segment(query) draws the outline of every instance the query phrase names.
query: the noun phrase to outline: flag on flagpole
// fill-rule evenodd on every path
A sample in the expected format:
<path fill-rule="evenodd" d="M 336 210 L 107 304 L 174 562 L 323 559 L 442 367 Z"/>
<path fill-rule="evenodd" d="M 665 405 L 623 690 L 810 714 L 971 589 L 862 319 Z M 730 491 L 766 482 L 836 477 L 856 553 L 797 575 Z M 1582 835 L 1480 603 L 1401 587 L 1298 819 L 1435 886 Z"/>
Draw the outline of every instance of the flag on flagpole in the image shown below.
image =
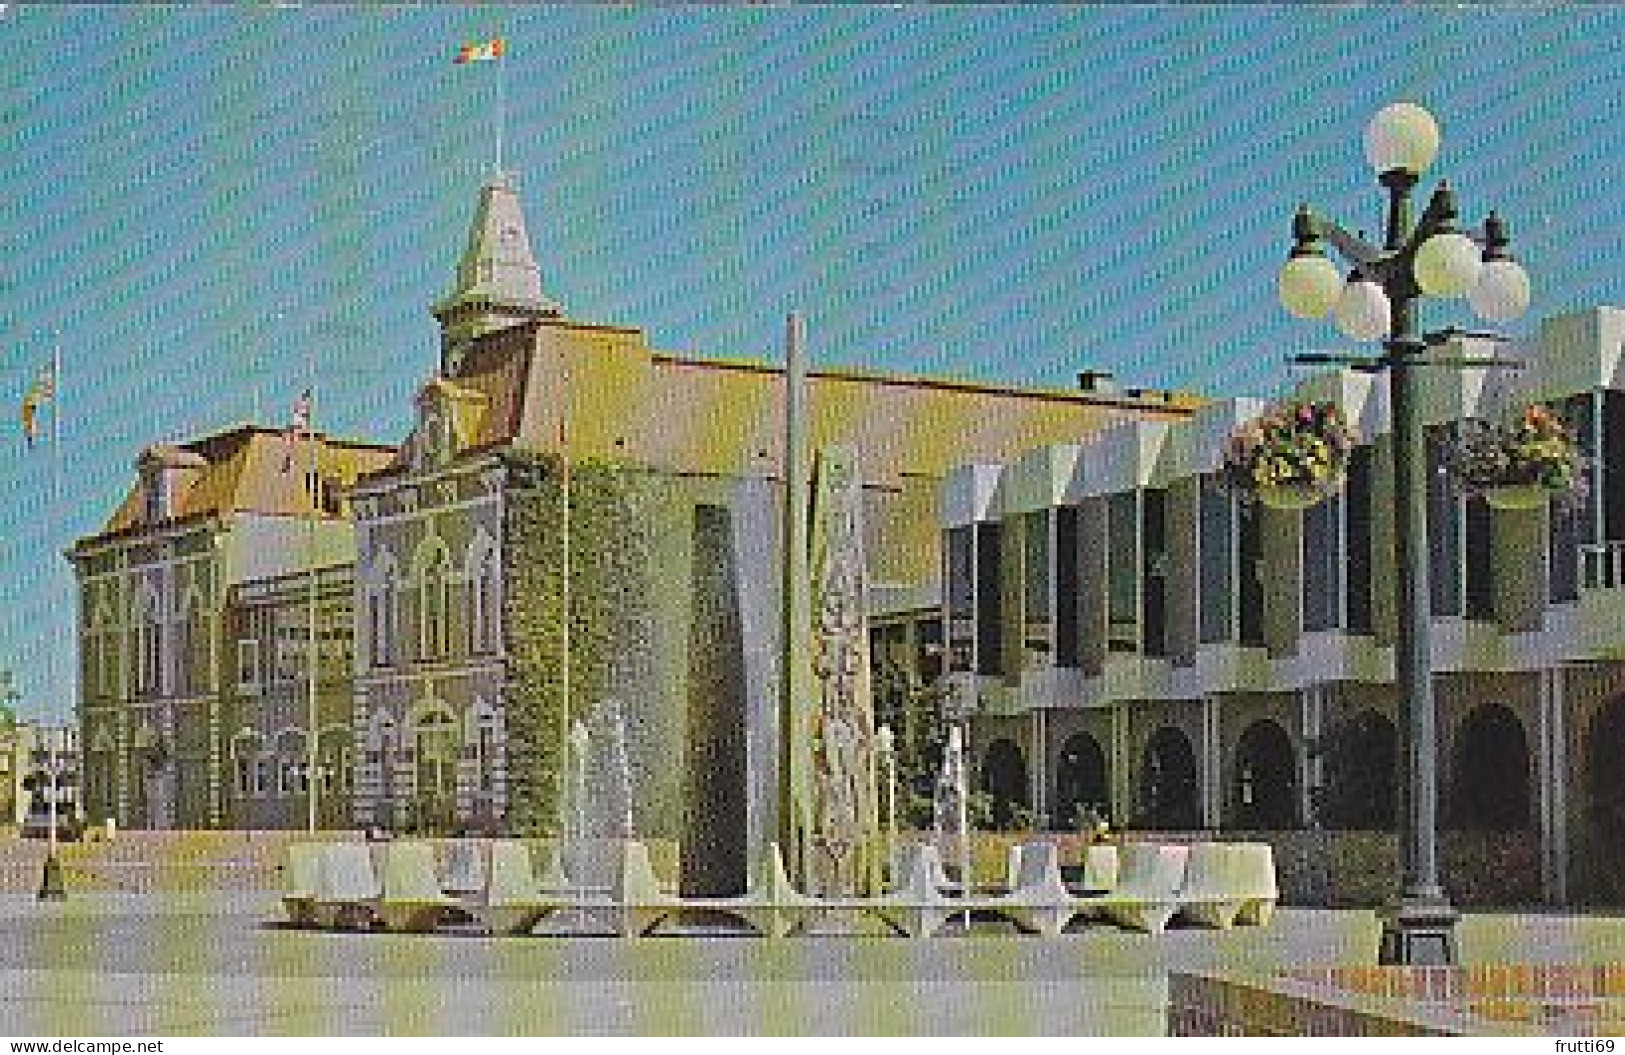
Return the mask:
<path fill-rule="evenodd" d="M 306 388 L 295 404 L 290 422 L 284 434 L 285 444 L 282 472 L 286 473 L 292 468 L 296 444 L 300 437 L 309 436 L 312 399 L 312 391 Z"/>
<path fill-rule="evenodd" d="M 56 382 L 54 366 L 48 363 L 40 371 L 24 396 L 21 405 L 21 418 L 25 439 L 31 448 L 39 435 L 39 411 L 46 402 L 54 401 L 56 393 Z"/>
<path fill-rule="evenodd" d="M 460 64 L 500 60 L 505 55 L 506 47 L 505 37 L 494 37 L 483 43 L 466 44 L 461 47 L 454 58 L 454 64 Z"/>

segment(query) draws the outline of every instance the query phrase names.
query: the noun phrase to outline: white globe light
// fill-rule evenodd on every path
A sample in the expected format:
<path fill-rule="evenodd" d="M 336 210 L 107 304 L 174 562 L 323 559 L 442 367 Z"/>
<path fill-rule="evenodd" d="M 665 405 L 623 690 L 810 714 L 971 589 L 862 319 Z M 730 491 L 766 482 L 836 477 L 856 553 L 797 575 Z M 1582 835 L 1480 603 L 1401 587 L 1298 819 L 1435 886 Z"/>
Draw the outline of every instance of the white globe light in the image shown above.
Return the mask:
<path fill-rule="evenodd" d="M 1373 117 L 1365 132 L 1365 147 L 1367 159 L 1379 174 L 1398 169 L 1417 174 L 1426 170 L 1437 155 L 1440 139 L 1439 129 L 1432 115 L 1425 109 L 1413 103 L 1395 103 L 1384 108 Z"/>
<path fill-rule="evenodd" d="M 1290 258 L 1281 268 L 1278 278 L 1278 290 L 1281 303 L 1289 313 L 1299 318 L 1310 319 L 1320 318 L 1330 312 L 1336 304 L 1342 291 L 1342 277 L 1337 268 L 1322 255 L 1305 255 Z"/>
<path fill-rule="evenodd" d="M 1531 290 L 1527 273 L 1516 261 L 1503 259 L 1484 262 L 1480 269 L 1477 281 L 1469 295 L 1469 302 L 1481 317 L 1494 321 L 1511 321 L 1523 315 L 1529 305 Z"/>
<path fill-rule="evenodd" d="M 1380 339 L 1388 334 L 1392 322 L 1391 305 L 1385 292 L 1374 282 L 1362 279 L 1349 281 L 1345 286 L 1336 307 L 1336 323 L 1340 331 L 1355 340 L 1368 341 Z"/>
<path fill-rule="evenodd" d="M 1467 236 L 1457 233 L 1431 235 L 1419 248 L 1413 261 L 1413 274 L 1420 289 L 1427 294 L 1441 296 L 1463 296 L 1473 289 L 1481 266 L 1480 248 Z"/>

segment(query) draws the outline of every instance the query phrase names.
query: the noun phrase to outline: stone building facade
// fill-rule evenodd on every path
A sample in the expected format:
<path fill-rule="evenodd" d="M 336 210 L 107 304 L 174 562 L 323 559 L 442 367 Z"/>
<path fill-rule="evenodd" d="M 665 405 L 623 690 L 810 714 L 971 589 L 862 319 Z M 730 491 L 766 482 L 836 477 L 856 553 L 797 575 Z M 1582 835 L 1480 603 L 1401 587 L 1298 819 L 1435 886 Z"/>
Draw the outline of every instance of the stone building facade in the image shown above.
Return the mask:
<path fill-rule="evenodd" d="M 696 845 L 725 830 L 734 861 L 770 827 L 775 763 L 780 495 L 783 489 L 784 373 L 776 364 L 658 352 L 639 329 L 576 320 L 545 294 L 517 191 L 505 176 L 483 187 L 450 293 L 435 308 L 442 348 L 417 396 L 413 431 L 391 448 L 323 440 L 320 509 L 282 471 L 285 437 L 253 427 L 148 452 L 135 487 L 105 529 L 72 549 L 81 589 L 82 700 L 91 811 L 137 827 L 302 824 L 309 702 L 298 686 L 306 575 L 317 566 L 321 640 L 340 634 L 348 583 L 350 680 L 328 665 L 317 689 L 320 822 L 419 830 L 548 831 L 566 822 L 564 747 L 572 721 L 582 720 L 600 751 L 620 737 L 637 827 Z M 808 380 L 812 447 L 841 443 L 856 451 L 864 491 L 868 576 L 876 591 L 930 591 L 941 576 L 938 496 L 946 472 L 964 457 L 1003 460 L 1035 445 L 1090 435 L 1119 421 L 1183 421 L 1201 401 L 1170 392 L 1031 389 L 823 368 Z M 320 545 L 306 545 L 313 519 Z"/>
<path fill-rule="evenodd" d="M 304 450 L 294 471 L 286 471 L 288 438 L 279 432 L 247 426 L 182 444 L 152 446 L 140 456 L 136 483 L 101 532 L 78 541 L 69 552 L 79 583 L 80 726 L 83 737 L 86 811 L 93 822 L 111 817 L 121 826 L 144 828 L 206 828 L 227 824 L 231 737 L 239 731 L 227 725 L 226 703 L 237 682 L 237 645 L 227 634 L 227 614 L 233 588 L 243 583 L 353 559 L 353 528 L 339 494 L 365 469 L 384 464 L 388 450 L 316 436 L 298 442 L 316 445 L 319 487 L 307 488 Z"/>
<path fill-rule="evenodd" d="M 622 717 L 638 829 L 692 843 L 714 837 L 717 810 L 738 810 L 736 830 L 760 837 L 770 822 L 777 681 L 779 494 L 782 490 L 783 372 L 771 364 L 673 355 L 653 350 L 640 330 L 578 321 L 544 294 L 516 191 L 502 178 L 484 187 L 452 291 L 434 310 L 443 332 L 441 363 L 417 396 L 417 423 L 391 467 L 360 480 L 352 492 L 357 536 L 357 821 L 416 825 L 427 819 L 410 806 L 430 780 L 441 803 L 433 827 L 552 827 L 564 822 L 560 747 L 570 723 L 610 708 Z M 964 452 L 1009 453 L 1046 438 L 1089 433 L 1122 419 L 1182 419 L 1197 401 L 1176 395 L 1043 391 L 818 369 L 810 380 L 814 446 L 844 441 L 856 450 L 864 477 L 871 582 L 927 590 L 940 574 L 935 510 L 941 474 Z M 537 589 L 570 594 L 573 641 L 513 625 L 515 618 L 551 620 L 558 611 L 522 613 Z M 529 649 L 552 681 L 570 677 L 569 704 L 531 709 L 516 650 Z M 583 641 L 619 618 L 622 644 L 595 656 Z M 629 578 L 642 583 L 613 612 L 599 602 Z M 737 773 L 741 785 L 720 792 L 711 772 Z M 620 554 L 619 579 L 608 575 L 605 553 Z M 635 500 L 613 479 L 637 479 Z M 456 761 L 425 765 L 426 750 Z M 564 524 L 565 494 L 575 524 Z"/>

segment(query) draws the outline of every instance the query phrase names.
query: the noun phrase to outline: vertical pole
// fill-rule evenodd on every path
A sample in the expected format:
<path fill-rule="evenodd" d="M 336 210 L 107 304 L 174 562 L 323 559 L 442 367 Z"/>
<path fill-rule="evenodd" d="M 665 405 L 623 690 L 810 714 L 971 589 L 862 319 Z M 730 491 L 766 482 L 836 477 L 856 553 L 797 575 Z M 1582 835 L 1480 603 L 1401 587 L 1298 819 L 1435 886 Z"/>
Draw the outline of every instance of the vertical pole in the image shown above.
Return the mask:
<path fill-rule="evenodd" d="M 48 850 L 39 896 L 40 900 L 63 900 L 66 895 L 58 854 L 58 797 L 60 790 L 60 780 L 55 732 L 42 723 L 39 728 L 46 742 L 45 776 L 47 780 Z M 62 391 L 60 330 L 53 332 L 51 374 L 51 402 L 52 418 L 51 518 L 54 524 L 60 520 L 62 486 L 61 415 Z M 49 691 L 53 696 L 58 690 L 58 674 L 57 659 L 60 636 L 56 633 L 57 623 L 53 620 L 51 626 L 52 641 L 47 646 Z"/>
<path fill-rule="evenodd" d="M 570 394 L 570 374 L 568 352 L 561 342 L 560 349 L 560 391 L 558 413 L 558 444 L 560 464 L 561 608 L 561 670 L 560 739 L 560 757 L 559 829 L 562 835 L 566 828 L 564 811 L 568 797 L 568 745 L 572 742 L 571 709 L 571 581 L 570 524 L 571 478 L 568 421 Z"/>
<path fill-rule="evenodd" d="M 1401 812 L 1402 885 L 1399 902 L 1384 912 L 1379 962 L 1385 964 L 1449 964 L 1455 961 L 1453 930 L 1456 916 L 1439 882 L 1437 859 L 1437 721 L 1431 674 L 1431 610 L 1427 502 L 1427 447 L 1413 358 L 1426 347 L 1417 335 L 1413 308 L 1419 293 L 1407 268 L 1386 283 L 1393 310 L 1388 350 L 1395 492 L 1396 677 L 1405 729 L 1404 807 Z M 1391 194 L 1386 249 L 1401 251 L 1411 233 L 1410 192 L 1418 180 L 1414 174 L 1395 169 L 1380 178 Z"/>
<path fill-rule="evenodd" d="M 801 829 L 796 740 L 803 732 L 800 719 L 807 688 L 802 670 L 807 657 L 802 646 L 810 630 L 811 611 L 808 576 L 808 471 L 806 461 L 806 395 L 807 369 L 802 318 L 797 311 L 787 317 L 786 348 L 786 429 L 784 441 L 785 498 L 783 503 L 782 599 L 778 773 L 778 837 L 792 880 L 802 882 L 808 877 Z"/>
<path fill-rule="evenodd" d="M 58 852 L 58 802 L 59 783 L 56 730 L 42 723 L 39 727 L 45 748 L 45 777 L 48 782 L 46 789 L 46 796 L 48 820 L 47 853 L 48 861 L 54 861 Z"/>
<path fill-rule="evenodd" d="M 503 175 L 506 108 L 506 64 L 505 55 L 500 54 L 495 58 L 497 86 L 496 126 L 495 145 L 495 174 L 499 180 Z"/>
<path fill-rule="evenodd" d="M 319 803 L 319 722 L 318 691 L 319 663 L 317 622 L 318 612 L 318 566 L 317 519 L 320 513 L 320 483 L 317 440 L 314 427 L 315 411 L 315 391 L 313 383 L 309 389 L 309 407 L 306 423 L 308 458 L 306 489 L 311 505 L 307 526 L 308 595 L 307 600 L 307 715 L 308 729 L 306 759 L 307 803 L 307 830 L 313 834 L 318 828 Z"/>

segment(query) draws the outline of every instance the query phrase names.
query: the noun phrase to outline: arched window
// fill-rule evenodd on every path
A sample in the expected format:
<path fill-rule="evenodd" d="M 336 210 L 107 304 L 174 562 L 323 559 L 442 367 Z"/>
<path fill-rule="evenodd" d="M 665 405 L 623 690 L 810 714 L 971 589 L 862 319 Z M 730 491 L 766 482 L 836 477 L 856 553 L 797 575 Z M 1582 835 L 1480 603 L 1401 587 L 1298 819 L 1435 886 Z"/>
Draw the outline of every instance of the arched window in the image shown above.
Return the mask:
<path fill-rule="evenodd" d="M 200 589 L 195 584 L 182 593 L 180 615 L 177 626 L 178 636 L 176 651 L 178 662 L 177 678 L 180 693 L 190 695 L 205 691 L 209 688 L 211 650 L 207 622 L 207 606 Z"/>
<path fill-rule="evenodd" d="M 496 547 L 484 532 L 480 530 L 469 550 L 469 558 L 465 566 L 469 585 L 469 645 L 471 653 L 480 654 L 497 651 L 500 632 L 500 567 Z"/>
<path fill-rule="evenodd" d="M 134 679 L 138 693 L 145 695 L 159 694 L 162 688 L 163 652 L 163 632 L 161 603 L 156 589 L 148 582 L 143 581 L 137 588 L 133 604 L 132 620 L 135 643 L 134 653 L 135 663 Z"/>
<path fill-rule="evenodd" d="M 302 731 L 295 729 L 285 729 L 275 738 L 277 769 L 277 793 L 282 796 L 304 795 L 307 789 L 306 764 L 308 760 L 306 752 L 306 737 Z"/>
<path fill-rule="evenodd" d="M 1232 823 L 1241 828 L 1275 830 L 1295 828 L 1299 823 L 1299 788 L 1295 753 L 1288 734 L 1275 721 L 1259 720 L 1246 727 L 1238 742 L 1231 778 L 1230 800 Z"/>
<path fill-rule="evenodd" d="M 387 712 L 377 711 L 372 716 L 368 731 L 366 743 L 367 752 L 366 761 L 374 776 L 377 795 L 375 816 L 381 819 L 389 815 L 395 788 L 395 769 L 398 747 L 395 723 Z"/>
<path fill-rule="evenodd" d="M 414 578 L 419 597 L 418 614 L 419 658 L 434 659 L 445 657 L 450 651 L 450 621 L 452 574 L 450 555 L 443 542 L 437 539 L 426 539 L 416 556 Z"/>
<path fill-rule="evenodd" d="M 474 771 L 473 782 L 474 788 L 482 795 L 488 795 L 494 790 L 496 769 L 498 762 L 498 716 L 486 706 L 482 700 L 477 700 L 473 708 L 471 727 L 467 732 L 468 757 Z"/>
<path fill-rule="evenodd" d="M 382 667 L 393 664 L 398 636 L 399 612 L 398 569 L 393 555 L 382 546 L 376 553 L 365 591 L 365 607 L 369 666 Z"/>
<path fill-rule="evenodd" d="M 257 794 L 255 778 L 255 761 L 264 749 L 261 737 L 250 730 L 242 730 L 232 738 L 230 749 L 234 790 L 237 798 L 247 798 Z"/>
<path fill-rule="evenodd" d="M 443 831 L 455 826 L 455 817 L 457 762 L 460 748 L 456 722 L 451 714 L 441 709 L 421 711 L 414 720 L 412 729 L 415 767 L 415 816 L 419 827 L 426 831 Z"/>

